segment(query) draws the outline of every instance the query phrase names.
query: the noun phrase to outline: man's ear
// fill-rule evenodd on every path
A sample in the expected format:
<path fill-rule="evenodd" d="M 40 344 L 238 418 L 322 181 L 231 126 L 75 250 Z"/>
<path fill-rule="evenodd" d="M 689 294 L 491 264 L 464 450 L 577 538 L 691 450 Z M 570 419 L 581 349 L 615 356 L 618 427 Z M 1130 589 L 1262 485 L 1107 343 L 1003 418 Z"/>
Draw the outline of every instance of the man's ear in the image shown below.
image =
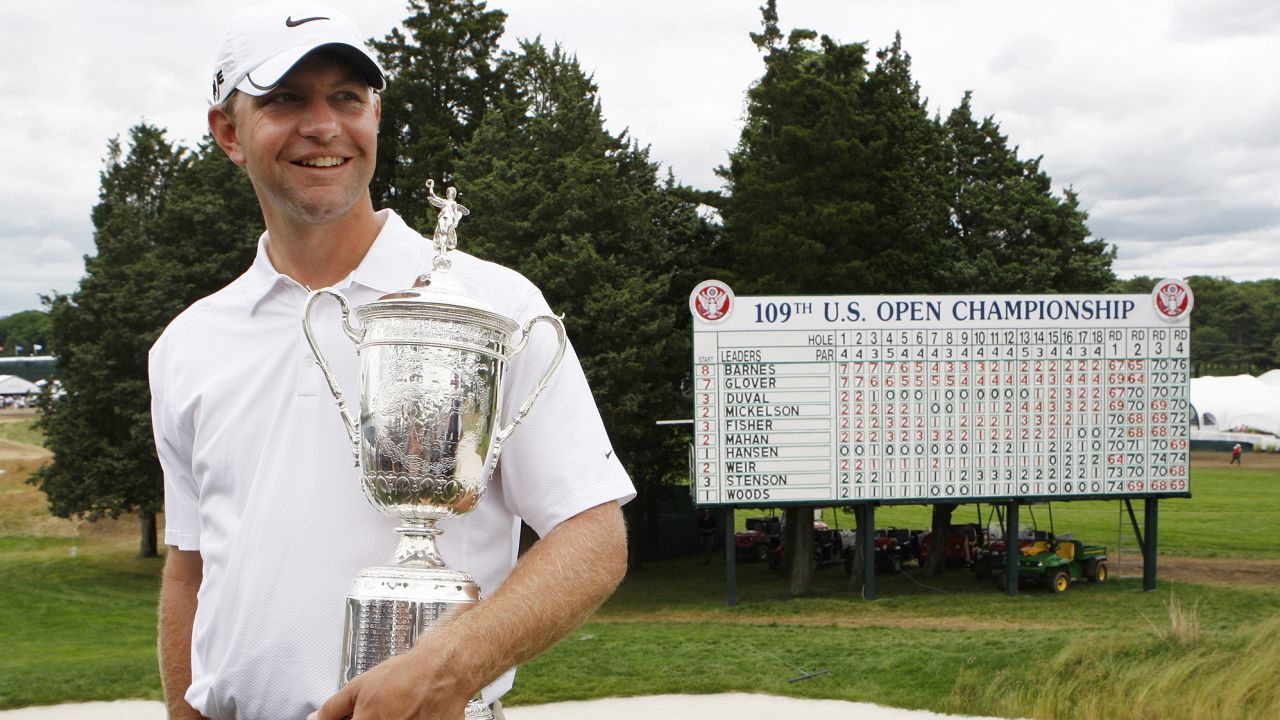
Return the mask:
<path fill-rule="evenodd" d="M 245 163 L 245 157 L 238 139 L 237 129 L 231 116 L 219 105 L 213 105 L 208 112 L 208 121 L 212 136 L 221 148 L 235 164 L 243 167 Z"/>

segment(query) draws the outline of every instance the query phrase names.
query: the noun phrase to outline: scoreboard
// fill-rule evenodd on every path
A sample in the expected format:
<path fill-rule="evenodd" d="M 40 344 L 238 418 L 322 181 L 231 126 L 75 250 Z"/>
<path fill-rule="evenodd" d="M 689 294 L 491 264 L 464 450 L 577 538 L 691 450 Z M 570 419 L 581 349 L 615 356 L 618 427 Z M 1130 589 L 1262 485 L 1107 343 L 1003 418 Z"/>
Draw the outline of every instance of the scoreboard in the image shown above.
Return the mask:
<path fill-rule="evenodd" d="M 736 297 L 726 284 L 711 279 L 697 286 L 689 299 L 693 322 L 694 496 L 698 506 L 989 501 L 1189 495 L 1189 317 L 1194 298 L 1183 280 L 1164 280 L 1148 295 L 1107 295 Z"/>

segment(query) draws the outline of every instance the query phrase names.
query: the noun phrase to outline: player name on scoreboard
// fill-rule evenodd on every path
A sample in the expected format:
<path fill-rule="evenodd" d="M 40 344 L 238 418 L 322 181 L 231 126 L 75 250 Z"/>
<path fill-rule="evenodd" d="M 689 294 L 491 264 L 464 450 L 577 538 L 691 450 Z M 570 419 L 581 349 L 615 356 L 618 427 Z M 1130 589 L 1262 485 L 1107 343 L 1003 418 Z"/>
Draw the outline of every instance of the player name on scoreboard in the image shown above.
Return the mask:
<path fill-rule="evenodd" d="M 694 497 L 700 505 L 946 501 L 1188 494 L 1190 289 L 1179 280 L 1165 280 L 1150 295 L 877 297 L 737 297 L 718 280 L 701 283 L 690 298 L 694 320 Z"/>

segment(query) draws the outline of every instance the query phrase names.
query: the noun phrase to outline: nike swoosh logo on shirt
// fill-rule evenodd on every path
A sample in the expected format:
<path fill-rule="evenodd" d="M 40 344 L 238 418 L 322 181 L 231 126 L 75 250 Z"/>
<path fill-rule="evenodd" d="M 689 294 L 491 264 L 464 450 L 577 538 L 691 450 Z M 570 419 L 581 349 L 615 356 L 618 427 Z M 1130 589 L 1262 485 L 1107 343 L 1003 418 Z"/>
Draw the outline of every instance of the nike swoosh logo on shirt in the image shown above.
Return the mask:
<path fill-rule="evenodd" d="M 285 22 L 286 26 L 291 28 L 296 27 L 309 22 L 320 20 L 327 20 L 331 18 L 318 16 L 314 17 L 305 18 L 295 21 L 289 16 Z"/>

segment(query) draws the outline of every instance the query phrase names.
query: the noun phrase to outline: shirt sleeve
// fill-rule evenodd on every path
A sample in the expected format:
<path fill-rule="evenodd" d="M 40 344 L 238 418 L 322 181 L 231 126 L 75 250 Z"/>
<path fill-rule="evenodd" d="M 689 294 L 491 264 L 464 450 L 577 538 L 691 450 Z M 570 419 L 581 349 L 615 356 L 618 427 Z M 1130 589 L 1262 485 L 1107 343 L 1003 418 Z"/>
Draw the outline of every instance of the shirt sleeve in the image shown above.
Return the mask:
<path fill-rule="evenodd" d="M 183 430 L 171 401 L 166 374 L 169 357 L 162 337 L 149 353 L 149 379 L 152 401 L 151 410 L 156 449 L 163 473 L 165 504 L 165 543 L 181 550 L 198 551 L 200 538 L 198 505 L 199 493 L 192 469 L 191 454 L 192 434 Z"/>
<path fill-rule="evenodd" d="M 562 360 L 522 423 L 512 433 L 500 457 L 499 469 L 506 505 L 543 537 L 561 522 L 587 509 L 610 501 L 627 502 L 635 496 L 634 486 L 612 447 L 584 373 L 572 345 L 567 342 Z M 511 360 L 504 389 L 502 424 L 508 425 L 554 360 L 558 344 L 557 336 L 550 324 L 543 322 L 533 324 L 527 346 Z M 538 315 L 552 315 L 541 294 L 534 294 L 521 316 L 522 325 Z"/>

